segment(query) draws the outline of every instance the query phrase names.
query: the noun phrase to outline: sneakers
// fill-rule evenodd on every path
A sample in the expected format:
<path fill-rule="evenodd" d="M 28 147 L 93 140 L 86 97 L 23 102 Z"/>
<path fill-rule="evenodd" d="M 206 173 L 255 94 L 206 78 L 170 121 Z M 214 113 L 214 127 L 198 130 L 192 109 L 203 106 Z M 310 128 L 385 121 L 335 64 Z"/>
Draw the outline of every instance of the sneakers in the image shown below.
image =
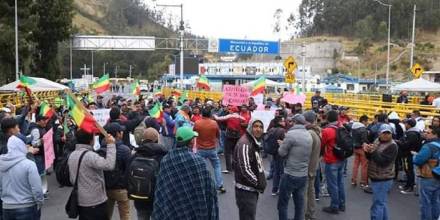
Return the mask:
<path fill-rule="evenodd" d="M 278 190 L 277 192 L 272 192 L 271 196 L 272 195 L 273 196 L 277 196 L 279 194 Z"/>
<path fill-rule="evenodd" d="M 320 201 L 320 198 L 315 198 L 315 201 Z"/>
<path fill-rule="evenodd" d="M 358 186 L 357 185 L 357 183 L 355 182 L 351 182 L 351 185 L 354 187 Z"/>
<path fill-rule="evenodd" d="M 330 214 L 339 214 L 339 210 L 331 207 L 325 207 L 321 210 L 323 211 Z"/>
<path fill-rule="evenodd" d="M 401 194 L 406 194 L 404 195 L 413 194 L 414 193 L 414 189 L 410 187 L 407 188 L 400 191 Z"/>
<path fill-rule="evenodd" d="M 399 185 L 398 188 L 400 190 L 407 190 L 405 189 L 409 188 L 404 185 Z"/>
<path fill-rule="evenodd" d="M 231 172 L 228 170 L 223 170 L 222 173 L 225 174 L 229 174 Z"/>
<path fill-rule="evenodd" d="M 226 189 L 222 186 L 217 189 L 220 193 L 224 194 L 222 193 L 226 193 Z"/>
<path fill-rule="evenodd" d="M 339 206 L 339 211 L 344 212 L 345 212 L 346 209 L 345 206 L 341 206 L 340 208 Z"/>
<path fill-rule="evenodd" d="M 363 189 L 365 193 L 367 193 L 372 194 L 373 192 L 371 188 L 372 187 L 366 186 L 368 187 L 364 187 L 364 189 Z"/>

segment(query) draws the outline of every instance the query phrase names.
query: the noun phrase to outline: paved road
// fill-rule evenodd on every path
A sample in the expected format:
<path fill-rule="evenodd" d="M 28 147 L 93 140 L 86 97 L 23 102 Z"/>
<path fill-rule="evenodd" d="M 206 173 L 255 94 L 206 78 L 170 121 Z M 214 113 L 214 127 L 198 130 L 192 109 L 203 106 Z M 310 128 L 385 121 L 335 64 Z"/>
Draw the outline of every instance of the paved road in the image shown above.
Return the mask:
<path fill-rule="evenodd" d="M 346 178 L 346 195 L 347 199 L 346 206 L 346 212 L 338 215 L 328 215 L 320 211 L 323 206 L 328 206 L 330 198 L 321 198 L 318 204 L 318 219 L 339 220 L 365 220 L 369 219 L 369 211 L 371 204 L 371 195 L 364 193 L 360 188 L 354 188 L 349 185 L 350 178 Z M 42 220 L 59 220 L 68 219 L 65 214 L 64 210 L 64 206 L 70 193 L 71 188 L 59 188 L 54 175 L 49 176 L 50 195 L 43 208 L 42 215 Z M 389 198 L 390 219 L 409 220 L 414 220 L 419 219 L 418 210 L 418 198 L 413 195 L 403 195 L 399 193 L 395 184 Z M 229 174 L 224 176 L 227 193 L 219 195 L 219 201 L 220 219 L 225 220 L 233 220 L 238 219 L 238 211 L 235 203 L 235 199 L 233 187 L 233 175 Z M 257 212 L 257 220 L 274 220 L 278 219 L 277 214 L 277 197 L 271 196 L 271 187 L 272 181 L 269 181 L 267 191 L 260 196 Z M 289 217 L 293 219 L 293 204 L 290 200 L 289 209 Z M 112 219 L 119 219 L 116 212 Z M 133 219 L 135 219 L 135 211 L 133 207 Z M 266 159 L 265 161 L 266 168 L 269 163 Z"/>

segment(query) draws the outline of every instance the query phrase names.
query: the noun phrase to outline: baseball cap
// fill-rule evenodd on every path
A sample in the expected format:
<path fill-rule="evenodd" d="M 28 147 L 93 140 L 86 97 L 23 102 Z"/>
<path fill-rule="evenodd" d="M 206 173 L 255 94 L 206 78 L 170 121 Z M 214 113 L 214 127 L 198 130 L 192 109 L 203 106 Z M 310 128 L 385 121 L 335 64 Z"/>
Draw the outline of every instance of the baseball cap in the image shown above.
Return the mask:
<path fill-rule="evenodd" d="M 387 132 L 392 133 L 392 128 L 391 126 L 387 124 L 383 124 L 379 129 L 379 134 L 381 134 Z"/>
<path fill-rule="evenodd" d="M 149 128 L 147 128 L 144 132 L 144 140 L 148 140 L 153 142 L 157 142 L 159 137 L 159 134 L 157 130 L 151 127 Z"/>
<path fill-rule="evenodd" d="M 316 120 L 317 116 L 315 112 L 311 110 L 309 111 L 307 111 L 303 113 L 303 115 L 306 121 L 310 123 L 314 123 Z"/>
<path fill-rule="evenodd" d="M 301 114 L 297 114 L 293 116 L 292 119 L 295 123 L 301 124 L 303 125 L 307 124 L 305 117 Z"/>
<path fill-rule="evenodd" d="M 113 136 L 115 136 L 117 132 L 125 131 L 125 126 L 123 126 L 116 122 L 113 122 L 109 124 L 104 127 L 106 131 L 112 135 Z"/>
<path fill-rule="evenodd" d="M 198 133 L 194 131 L 193 130 L 191 127 L 184 126 L 177 129 L 176 134 L 176 141 L 179 142 L 185 142 L 189 141 L 195 137 L 199 136 L 198 135 Z"/>
<path fill-rule="evenodd" d="M 402 122 L 409 125 L 412 127 L 416 126 L 417 123 L 415 119 L 411 118 L 407 118 L 409 119 L 406 119 Z"/>

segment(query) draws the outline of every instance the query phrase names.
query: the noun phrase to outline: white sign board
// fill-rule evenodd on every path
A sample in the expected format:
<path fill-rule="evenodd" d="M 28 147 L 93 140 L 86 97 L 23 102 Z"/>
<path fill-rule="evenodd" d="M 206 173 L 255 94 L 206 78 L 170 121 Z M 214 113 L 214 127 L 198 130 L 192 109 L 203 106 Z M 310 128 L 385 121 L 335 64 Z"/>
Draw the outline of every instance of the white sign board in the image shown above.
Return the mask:
<path fill-rule="evenodd" d="M 259 94 L 255 96 L 253 96 L 254 101 L 256 105 L 261 105 L 263 104 L 264 96 L 262 93 Z"/>
<path fill-rule="evenodd" d="M 270 123 L 275 117 L 275 111 L 265 111 L 257 110 L 252 112 L 252 120 L 257 119 L 262 121 L 263 123 L 264 128 L 264 132 L 267 132 L 267 129 Z"/>
<path fill-rule="evenodd" d="M 107 122 L 110 117 L 109 115 L 110 109 L 96 109 L 98 110 L 93 110 L 89 111 L 93 114 L 93 116 L 98 123 L 99 124 L 102 126 L 104 126 Z"/>

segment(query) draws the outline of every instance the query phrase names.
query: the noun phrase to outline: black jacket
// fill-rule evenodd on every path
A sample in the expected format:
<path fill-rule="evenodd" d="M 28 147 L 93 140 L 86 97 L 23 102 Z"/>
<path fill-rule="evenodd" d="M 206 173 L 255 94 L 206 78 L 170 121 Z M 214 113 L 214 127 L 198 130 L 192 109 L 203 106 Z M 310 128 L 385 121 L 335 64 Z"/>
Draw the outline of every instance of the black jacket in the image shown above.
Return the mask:
<path fill-rule="evenodd" d="M 236 187 L 241 188 L 237 186 L 241 185 L 249 188 L 253 191 L 264 192 L 267 185 L 264 172 L 262 160 L 260 156 L 260 148 L 257 144 L 252 136 L 247 132 L 241 137 L 237 143 L 234 152 L 234 168 Z"/>
<path fill-rule="evenodd" d="M 415 128 L 407 130 L 405 134 L 405 135 L 398 143 L 399 148 L 399 152 L 401 156 L 409 156 L 411 155 L 411 151 L 416 151 L 417 153 L 420 149 L 422 144 L 422 137 L 419 131 Z"/>
<path fill-rule="evenodd" d="M 355 149 L 361 148 L 364 143 L 368 143 L 368 131 L 366 127 L 362 125 L 359 124 L 362 124 L 357 122 L 353 124 L 352 129 L 353 144 Z M 359 126 L 356 126 L 357 125 Z"/>
<path fill-rule="evenodd" d="M 125 145 L 130 147 L 131 149 L 132 147 L 130 143 L 130 138 L 129 134 L 133 132 L 134 130 L 140 123 L 143 119 L 143 117 L 139 116 L 134 118 L 133 118 L 126 121 L 121 121 L 120 119 L 112 120 L 109 121 L 108 124 L 115 122 L 120 124 L 120 125 L 124 126 L 126 130 L 124 131 L 122 140 Z"/>

